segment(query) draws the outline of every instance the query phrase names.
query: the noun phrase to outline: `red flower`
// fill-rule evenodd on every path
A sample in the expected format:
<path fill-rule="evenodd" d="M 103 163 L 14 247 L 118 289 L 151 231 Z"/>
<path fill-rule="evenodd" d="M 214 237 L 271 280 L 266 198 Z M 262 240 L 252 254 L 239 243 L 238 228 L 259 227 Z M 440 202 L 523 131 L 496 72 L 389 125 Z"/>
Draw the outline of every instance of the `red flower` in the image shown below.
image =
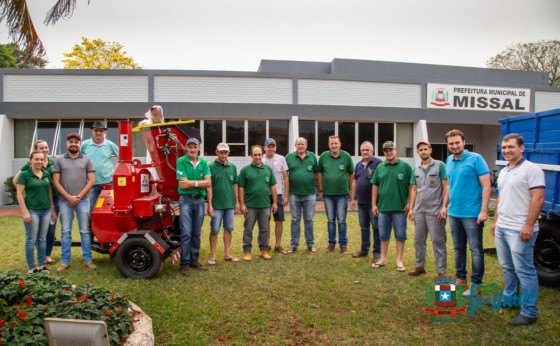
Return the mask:
<path fill-rule="evenodd" d="M 18 286 L 21 288 L 23 288 L 25 283 L 25 280 L 22 278 L 20 278 L 18 282 Z"/>
<path fill-rule="evenodd" d="M 109 310 L 105 309 L 103 312 L 105 315 L 111 317 L 112 315 L 112 314 Z"/>
<path fill-rule="evenodd" d="M 86 294 L 83 299 L 84 302 L 87 302 L 89 297 L 89 294 Z"/>
<path fill-rule="evenodd" d="M 94 283 L 93 279 L 90 279 L 89 283 L 92 284 Z"/>
<path fill-rule="evenodd" d="M 63 291 L 67 291 L 67 288 L 65 287 L 62 288 Z"/>
<path fill-rule="evenodd" d="M 17 315 L 17 316 L 22 322 L 26 320 L 26 313 L 23 311 L 19 309 L 18 308 Z"/>
<path fill-rule="evenodd" d="M 71 302 L 72 306 L 75 307 L 76 307 L 77 303 L 75 302 Z"/>
<path fill-rule="evenodd" d="M 2 327 L 6 326 L 6 322 L 2 319 L 0 319 L 0 327 Z"/>
<path fill-rule="evenodd" d="M 13 322 L 10 322 L 10 325 L 12 329 L 15 329 L 15 322 L 11 321 Z"/>
<path fill-rule="evenodd" d="M 29 295 L 27 299 L 26 307 L 27 305 L 28 309 L 31 305 L 33 301 L 33 299 L 32 295 Z"/>
<path fill-rule="evenodd" d="M 46 306 L 42 309 L 45 311 L 48 311 L 49 307 L 48 309 L 48 306 Z"/>

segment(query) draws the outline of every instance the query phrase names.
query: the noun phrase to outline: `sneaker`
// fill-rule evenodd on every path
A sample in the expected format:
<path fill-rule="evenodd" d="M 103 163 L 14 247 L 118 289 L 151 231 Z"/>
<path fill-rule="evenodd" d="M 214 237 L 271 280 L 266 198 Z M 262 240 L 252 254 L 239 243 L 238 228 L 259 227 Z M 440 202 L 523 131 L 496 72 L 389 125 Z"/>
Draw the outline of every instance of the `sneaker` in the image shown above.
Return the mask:
<path fill-rule="evenodd" d="M 520 314 L 520 315 L 517 316 L 509 322 L 512 325 L 517 326 L 524 325 L 528 325 L 533 323 L 537 321 L 537 317 L 527 317 Z"/>
<path fill-rule="evenodd" d="M 250 261 L 252 260 L 252 256 L 250 252 L 245 252 L 243 256 L 243 260 L 246 261 Z"/>
<path fill-rule="evenodd" d="M 97 269 L 97 266 L 92 262 L 88 262 L 84 264 L 85 267 L 91 270 L 93 270 Z"/>
<path fill-rule="evenodd" d="M 295 246 L 291 246 L 289 250 L 286 252 L 290 254 L 292 253 L 295 253 L 297 251 L 297 247 Z"/>
<path fill-rule="evenodd" d="M 466 297 L 470 296 L 471 295 L 472 287 L 473 289 L 473 284 L 471 284 L 467 290 L 463 292 L 463 296 Z M 479 294 L 480 290 L 479 292 L 478 286 L 476 290 L 474 293 L 475 295 L 478 294 Z"/>
<path fill-rule="evenodd" d="M 308 251 L 314 253 L 312 252 L 317 252 L 317 249 L 313 246 L 308 246 L 307 249 Z"/>
<path fill-rule="evenodd" d="M 422 274 L 425 274 L 426 272 L 424 268 L 425 267 L 416 267 L 408 273 L 410 274 L 408 275 L 414 276 L 418 276 Z"/>
<path fill-rule="evenodd" d="M 364 251 L 361 250 L 353 254 L 352 255 L 353 258 L 366 257 L 368 256 L 368 253 Z"/>
<path fill-rule="evenodd" d="M 348 247 L 346 245 L 342 245 L 341 247 L 340 245 L 340 252 L 343 254 L 347 254 L 348 252 Z"/>
<path fill-rule="evenodd" d="M 274 252 L 281 253 L 281 254 L 285 254 L 289 251 L 287 251 L 281 246 L 277 246 L 274 248 Z"/>
<path fill-rule="evenodd" d="M 269 255 L 268 251 L 264 250 L 262 250 L 260 256 L 262 258 L 265 260 L 270 260 L 272 257 Z"/>
<path fill-rule="evenodd" d="M 207 271 L 208 269 L 208 268 L 198 261 L 196 261 L 191 263 L 190 262 L 190 267 L 193 268 L 203 271 Z"/>
<path fill-rule="evenodd" d="M 329 244 L 325 250 L 326 254 L 327 253 L 334 251 L 335 247 L 335 244 Z"/>
<path fill-rule="evenodd" d="M 188 276 L 190 275 L 190 266 L 188 265 L 181 265 L 180 271 L 181 275 Z"/>
<path fill-rule="evenodd" d="M 60 264 L 56 270 L 58 272 L 62 272 L 70 268 L 70 265 L 68 264 Z"/>

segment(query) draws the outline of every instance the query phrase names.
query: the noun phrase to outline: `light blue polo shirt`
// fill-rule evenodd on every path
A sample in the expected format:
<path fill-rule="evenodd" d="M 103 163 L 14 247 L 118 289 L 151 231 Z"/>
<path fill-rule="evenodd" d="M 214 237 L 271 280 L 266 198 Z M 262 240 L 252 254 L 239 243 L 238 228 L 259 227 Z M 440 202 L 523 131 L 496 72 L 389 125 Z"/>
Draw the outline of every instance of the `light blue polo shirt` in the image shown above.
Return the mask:
<path fill-rule="evenodd" d="M 111 184 L 113 181 L 114 166 L 113 157 L 118 157 L 119 151 L 118 147 L 110 140 L 106 139 L 98 146 L 92 139 L 88 139 L 83 141 L 80 150 L 84 154 L 88 155 L 93 160 L 95 168 L 95 185 L 104 184 Z"/>
<path fill-rule="evenodd" d="M 449 184 L 449 202 L 448 215 L 458 218 L 477 218 L 480 212 L 482 204 L 482 187 L 478 177 L 489 173 L 489 169 L 483 158 L 478 154 L 464 150 L 463 154 L 458 159 L 454 159 L 453 155 L 449 156 L 446 161 Z"/>

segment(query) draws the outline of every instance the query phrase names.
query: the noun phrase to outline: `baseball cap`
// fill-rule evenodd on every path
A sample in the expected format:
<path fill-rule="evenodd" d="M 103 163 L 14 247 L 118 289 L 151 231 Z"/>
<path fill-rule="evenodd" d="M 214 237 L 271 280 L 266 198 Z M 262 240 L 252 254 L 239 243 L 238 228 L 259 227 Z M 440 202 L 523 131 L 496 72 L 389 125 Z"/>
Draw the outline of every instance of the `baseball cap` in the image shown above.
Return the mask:
<path fill-rule="evenodd" d="M 79 140 L 80 142 L 81 140 L 81 138 L 79 134 L 77 133 L 71 133 L 67 135 L 67 140 L 70 140 L 71 138 L 75 138 Z"/>
<path fill-rule="evenodd" d="M 382 150 L 389 149 L 394 149 L 396 147 L 394 142 L 392 141 L 387 141 L 385 142 L 384 142 L 382 146 Z"/>
<path fill-rule="evenodd" d="M 189 138 L 186 143 L 186 145 L 193 144 L 199 145 L 200 143 L 200 141 L 196 138 L 192 137 L 194 138 Z"/>
<path fill-rule="evenodd" d="M 418 148 L 421 144 L 425 144 L 426 145 L 430 148 L 431 148 L 431 144 L 427 141 L 429 140 L 420 140 L 416 145 L 417 150 Z"/>
<path fill-rule="evenodd" d="M 276 142 L 275 140 L 271 138 L 267 138 L 264 143 L 264 145 L 265 147 L 269 145 L 273 145 L 276 146 Z"/>
<path fill-rule="evenodd" d="M 96 120 L 90 128 L 91 129 L 97 129 L 95 128 L 102 129 L 107 129 L 106 125 L 104 121 Z"/>
<path fill-rule="evenodd" d="M 229 152 L 230 150 L 229 145 L 225 143 L 219 143 L 217 146 L 217 151 L 225 151 Z"/>
<path fill-rule="evenodd" d="M 194 144 L 199 145 L 200 143 L 201 142 L 197 139 L 193 137 L 187 140 L 187 145 L 192 144 Z"/>

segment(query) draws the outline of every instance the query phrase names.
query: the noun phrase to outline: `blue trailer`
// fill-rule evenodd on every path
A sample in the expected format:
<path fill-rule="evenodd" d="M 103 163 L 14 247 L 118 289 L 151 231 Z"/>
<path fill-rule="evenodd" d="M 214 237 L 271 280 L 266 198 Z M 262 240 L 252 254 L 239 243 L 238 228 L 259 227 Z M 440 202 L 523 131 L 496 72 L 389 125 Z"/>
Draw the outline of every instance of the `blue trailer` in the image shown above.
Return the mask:
<path fill-rule="evenodd" d="M 539 223 L 540 228 L 538 237 L 535 244 L 534 261 L 539 278 L 541 284 L 560 286 L 560 203 L 559 199 L 560 183 L 560 108 L 548 111 L 499 119 L 502 126 L 501 131 L 501 138 L 510 133 L 518 133 L 524 137 L 525 145 L 524 157 L 540 166 L 545 174 L 545 198 Z M 499 166 L 505 165 L 506 161 L 496 161 Z"/>

